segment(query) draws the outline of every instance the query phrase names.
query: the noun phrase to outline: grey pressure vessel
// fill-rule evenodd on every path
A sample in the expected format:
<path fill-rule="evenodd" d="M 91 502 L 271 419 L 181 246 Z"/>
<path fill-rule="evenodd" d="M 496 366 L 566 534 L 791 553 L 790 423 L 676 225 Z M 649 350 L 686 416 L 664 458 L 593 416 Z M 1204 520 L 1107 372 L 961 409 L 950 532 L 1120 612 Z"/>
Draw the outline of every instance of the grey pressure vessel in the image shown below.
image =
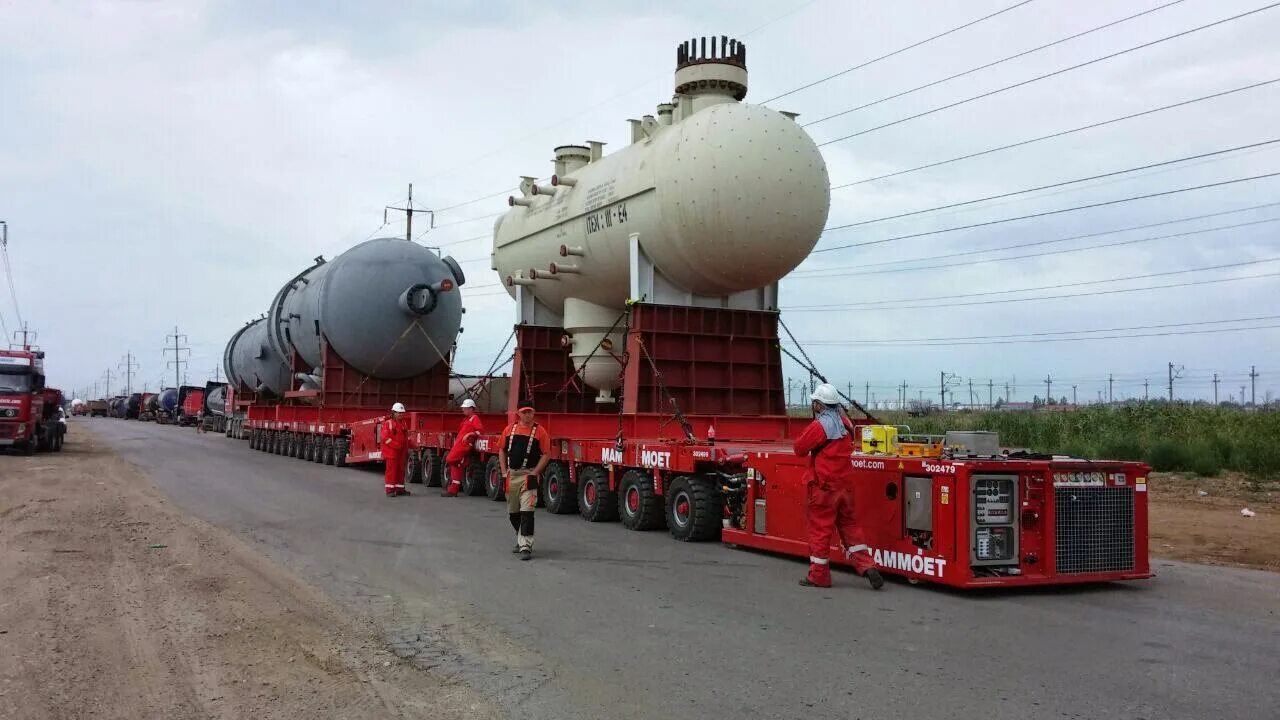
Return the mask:
<path fill-rule="evenodd" d="M 241 328 L 231 339 L 224 352 L 224 368 L 229 378 L 240 387 L 247 387 L 257 392 L 265 392 L 278 396 L 290 388 L 288 361 L 268 343 L 265 319 L 258 319 Z"/>
<path fill-rule="evenodd" d="M 447 356 L 455 342 L 461 323 L 462 305 L 458 288 L 465 283 L 465 276 L 453 257 L 440 258 L 423 246 L 397 238 L 380 238 L 361 243 L 328 262 L 321 259 L 289 281 L 277 294 L 269 310 L 266 326 L 267 340 L 276 354 L 288 358 L 294 350 L 311 369 L 323 366 L 323 338 L 335 354 L 353 368 L 371 377 L 391 380 L 408 378 L 424 374 Z M 314 377 L 300 377 L 302 382 L 315 381 Z"/>
<path fill-rule="evenodd" d="M 226 408 L 226 384 L 207 384 L 203 402 L 206 412 L 218 415 L 224 415 Z"/>

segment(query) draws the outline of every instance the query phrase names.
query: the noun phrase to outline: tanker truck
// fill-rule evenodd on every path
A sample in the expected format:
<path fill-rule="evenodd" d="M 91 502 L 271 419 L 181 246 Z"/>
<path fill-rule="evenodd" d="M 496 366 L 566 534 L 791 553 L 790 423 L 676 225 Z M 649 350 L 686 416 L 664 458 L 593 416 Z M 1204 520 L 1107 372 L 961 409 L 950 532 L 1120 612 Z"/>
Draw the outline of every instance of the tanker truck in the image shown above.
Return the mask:
<path fill-rule="evenodd" d="M 793 440 L 809 420 L 787 417 L 782 371 L 778 282 L 812 251 L 826 222 L 830 197 L 826 166 L 817 147 L 792 114 L 743 103 L 748 87 L 745 44 L 722 36 L 682 42 L 676 50 L 675 97 L 631 124 L 631 145 L 606 156 L 600 143 L 560 145 L 554 152 L 554 174 L 547 185 L 525 176 L 495 225 L 491 266 L 514 299 L 515 347 L 506 412 L 483 416 L 489 434 L 474 441 L 463 492 L 503 500 L 499 431 L 519 406 L 533 405 L 551 440 L 539 500 L 553 514 L 577 513 L 588 522 L 618 521 L 630 531 L 664 528 L 678 541 L 721 539 L 726 544 L 808 558 L 806 459 L 793 455 Z M 1145 464 L 1002 452 L 995 434 L 972 433 L 938 438 L 903 437 L 846 397 L 854 425 L 857 505 L 869 543 L 848 550 L 870 554 L 880 569 L 910 579 L 967 588 L 1129 580 L 1149 577 Z M 459 417 L 438 407 L 409 406 L 411 479 L 438 477 L 440 455 L 451 446 Z M 350 423 L 350 462 L 377 460 L 382 414 Z M 290 448 L 290 429 L 266 426 L 256 442 L 267 449 Z M 831 547 L 820 560 L 850 567 L 845 548 Z M 822 374 L 804 358 L 796 361 L 818 377 Z M 366 350 L 377 356 L 385 340 Z"/>
<path fill-rule="evenodd" d="M 223 433 L 227 432 L 227 384 L 219 382 L 207 382 L 202 395 L 202 407 L 204 415 L 204 429 L 211 432 Z"/>
<path fill-rule="evenodd" d="M 195 424 L 204 406 L 204 398 L 205 388 L 200 386 L 191 386 L 185 385 L 178 388 L 176 420 L 179 426 L 190 426 Z"/>
<path fill-rule="evenodd" d="M 413 407 L 444 407 L 449 401 L 449 359 L 461 327 L 462 303 L 458 288 L 465 284 L 465 276 L 453 257 L 440 257 L 420 245 L 397 238 L 380 238 L 360 243 L 328 262 L 321 257 L 286 282 L 273 298 L 266 315 L 239 330 L 223 352 L 229 382 L 246 414 L 245 424 L 253 447 L 318 462 L 345 464 L 348 452 L 350 423 L 386 413 L 395 401 Z"/>
<path fill-rule="evenodd" d="M 155 421 L 159 424 L 171 424 L 175 422 L 178 409 L 178 388 L 165 388 L 154 397 L 155 409 Z"/>

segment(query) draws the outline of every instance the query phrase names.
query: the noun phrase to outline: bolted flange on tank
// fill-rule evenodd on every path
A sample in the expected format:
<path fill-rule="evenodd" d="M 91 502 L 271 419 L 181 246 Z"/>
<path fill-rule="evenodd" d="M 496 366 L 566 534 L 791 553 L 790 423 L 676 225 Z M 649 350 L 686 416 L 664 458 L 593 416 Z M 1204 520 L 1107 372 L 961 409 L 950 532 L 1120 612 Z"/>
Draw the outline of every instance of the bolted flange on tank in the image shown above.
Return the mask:
<path fill-rule="evenodd" d="M 321 368 L 324 343 L 350 366 L 373 378 L 396 380 L 422 375 L 446 358 L 460 332 L 462 309 L 459 287 L 465 283 L 465 275 L 453 257 L 439 257 L 424 247 L 400 238 L 380 238 L 361 243 L 328 262 L 318 257 L 313 265 L 295 276 L 276 294 L 266 321 L 269 343 L 284 358 L 295 352 L 308 367 Z M 294 379 L 313 386 L 321 379 L 313 373 L 303 373 Z"/>

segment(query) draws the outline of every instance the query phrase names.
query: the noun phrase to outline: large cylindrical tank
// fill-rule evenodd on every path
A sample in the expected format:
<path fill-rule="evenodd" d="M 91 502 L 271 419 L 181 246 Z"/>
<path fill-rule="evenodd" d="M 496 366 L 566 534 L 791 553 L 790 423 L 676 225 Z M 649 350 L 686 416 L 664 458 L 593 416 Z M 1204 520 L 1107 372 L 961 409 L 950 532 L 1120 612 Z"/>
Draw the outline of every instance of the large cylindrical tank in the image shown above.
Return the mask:
<path fill-rule="evenodd" d="M 226 408 L 226 385 L 219 384 L 215 385 L 207 385 L 203 401 L 205 412 L 224 416 Z"/>
<path fill-rule="evenodd" d="M 696 295 L 720 296 L 767 286 L 781 279 L 809 255 L 816 243 L 828 216 L 830 193 L 826 166 L 816 144 L 797 123 L 773 109 L 730 102 L 712 105 L 671 126 L 656 126 L 653 136 L 571 172 L 574 187 L 560 185 L 553 196 L 536 196 L 529 207 L 516 206 L 500 218 L 495 231 L 493 263 L 501 278 L 537 276 L 531 287 L 534 297 L 562 315 L 565 299 L 574 298 L 617 310 L 624 308 L 630 289 L 628 236 L 637 232 L 642 249 L 662 275 L 680 288 Z M 561 257 L 561 246 L 573 254 Z"/>
<path fill-rule="evenodd" d="M 241 328 L 232 338 L 224 352 L 224 368 L 229 378 L 238 384 L 258 392 L 278 396 L 290 388 L 289 365 L 286 359 L 274 350 L 268 340 L 265 319 L 258 319 Z"/>
<path fill-rule="evenodd" d="M 745 45 L 711 37 L 711 52 L 704 37 L 701 50 L 686 43 L 678 50 L 675 102 L 659 106 L 658 117 L 633 122 L 632 145 L 603 157 L 598 148 L 557 147 L 557 173 L 551 186 L 522 183 L 523 197 L 511 198 L 512 209 L 496 221 L 492 264 L 513 296 L 518 285 L 559 316 L 572 338 L 570 356 L 584 368 L 584 381 L 602 391 L 602 401 L 618 382 L 618 363 L 606 353 L 594 352 L 606 334 L 617 348 L 622 338 L 608 330 L 630 300 L 632 263 L 630 236 L 636 234 L 641 251 L 656 273 L 652 286 L 665 288 L 665 298 L 648 297 L 649 301 L 698 303 L 697 297 L 715 299 L 767 287 L 781 279 L 810 254 L 826 224 L 831 199 L 826 164 L 816 144 L 788 112 L 739 103 L 746 93 Z"/>
<path fill-rule="evenodd" d="M 125 417 L 129 419 L 136 419 L 140 413 L 142 402 L 142 395 L 139 393 L 130 394 L 125 402 Z"/>
<path fill-rule="evenodd" d="M 175 413 L 177 406 L 178 390 L 175 388 L 167 388 L 157 394 L 156 399 L 157 407 L 157 411 L 165 412 L 171 415 Z"/>
<path fill-rule="evenodd" d="M 465 399 L 475 400 L 477 412 L 498 414 L 507 412 L 511 381 L 509 376 L 490 377 L 461 375 L 453 375 L 450 379 L 449 389 L 451 401 L 451 408 L 458 408 Z"/>
<path fill-rule="evenodd" d="M 372 377 L 393 380 L 418 376 L 430 370 L 451 351 L 461 325 L 462 304 L 458 287 L 466 283 L 464 274 L 452 257 L 441 258 L 423 246 L 397 238 L 380 238 L 359 244 L 327 263 L 321 260 L 288 282 L 274 298 L 266 323 L 268 341 L 277 354 L 288 358 L 293 350 L 312 369 L 323 365 L 322 336 L 334 352 L 353 368 Z"/>

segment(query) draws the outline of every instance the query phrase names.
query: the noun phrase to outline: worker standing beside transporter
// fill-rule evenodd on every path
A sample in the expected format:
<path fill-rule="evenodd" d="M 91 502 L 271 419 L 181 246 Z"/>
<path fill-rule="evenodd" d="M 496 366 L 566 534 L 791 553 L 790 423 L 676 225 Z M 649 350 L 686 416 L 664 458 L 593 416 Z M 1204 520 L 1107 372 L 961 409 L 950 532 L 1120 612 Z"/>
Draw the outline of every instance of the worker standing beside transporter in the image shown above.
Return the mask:
<path fill-rule="evenodd" d="M 499 451 L 499 463 L 506 480 L 506 496 L 510 522 L 517 535 L 517 542 L 512 552 L 519 552 L 521 560 L 531 560 L 534 537 L 534 518 L 539 476 L 551 458 L 548 454 L 550 443 L 547 431 L 534 421 L 534 407 L 522 405 L 517 412 L 517 421 L 504 430 Z"/>
<path fill-rule="evenodd" d="M 852 562 L 857 573 L 865 577 L 874 589 L 879 590 L 885 582 L 876 568 L 862 529 L 855 523 L 853 486 L 855 474 L 851 465 L 853 425 L 841 411 L 838 392 L 831 384 L 821 384 L 810 397 L 815 418 L 795 442 L 794 450 L 797 456 L 810 456 L 809 467 L 806 473 L 807 497 L 806 517 L 810 538 L 810 571 L 799 584 L 812 587 L 830 587 L 832 583 L 829 562 L 831 542 L 838 536 L 842 543 L 846 558 Z"/>
<path fill-rule="evenodd" d="M 446 456 L 445 461 L 448 472 L 449 481 L 443 495 L 455 498 L 459 493 L 467 461 L 475 441 L 484 431 L 482 422 L 476 411 L 476 404 L 473 399 L 468 398 L 462 401 L 461 406 L 464 417 L 454 442 Z"/>
<path fill-rule="evenodd" d="M 385 467 L 384 478 L 384 487 L 387 498 L 411 494 L 405 488 L 405 474 L 407 455 L 407 423 L 402 419 L 406 409 L 402 403 L 394 403 L 391 412 L 391 417 L 382 424 L 381 447 Z"/>

